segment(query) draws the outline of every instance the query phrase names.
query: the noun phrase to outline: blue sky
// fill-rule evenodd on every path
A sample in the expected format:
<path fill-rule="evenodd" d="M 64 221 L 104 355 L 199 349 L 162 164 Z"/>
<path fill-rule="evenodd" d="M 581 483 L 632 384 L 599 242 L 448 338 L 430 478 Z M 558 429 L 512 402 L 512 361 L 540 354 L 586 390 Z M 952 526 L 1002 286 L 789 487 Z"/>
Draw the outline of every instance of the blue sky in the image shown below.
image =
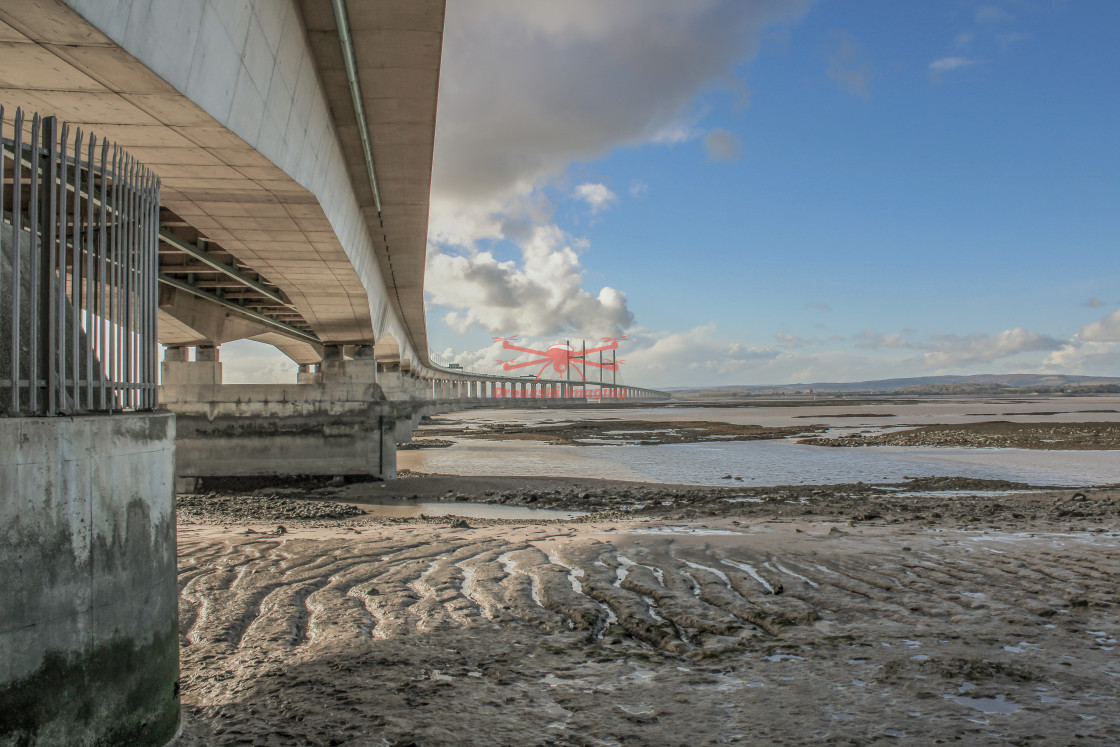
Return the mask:
<path fill-rule="evenodd" d="M 505 355 L 491 338 L 516 334 L 532 346 L 625 334 L 623 380 L 648 387 L 846 381 L 943 374 L 1042 372 L 1120 376 L 1120 85 L 1116 80 L 1120 2 L 1108 0 L 458 0 L 448 3 L 438 113 L 426 284 L 429 341 L 437 358 L 489 373 Z M 245 342 L 228 347 L 226 381 L 291 378 L 292 365 Z"/>
<path fill-rule="evenodd" d="M 480 368 L 493 367 L 491 336 L 518 334 L 543 343 L 629 332 L 627 380 L 656 386 L 781 383 L 955 373 L 1034 371 L 1120 375 L 1120 209 L 1120 98 L 1115 77 L 1120 4 L 1105 0 L 718 2 L 519 3 L 481 0 L 470 9 L 449 3 L 437 141 L 428 286 L 431 349 Z"/>

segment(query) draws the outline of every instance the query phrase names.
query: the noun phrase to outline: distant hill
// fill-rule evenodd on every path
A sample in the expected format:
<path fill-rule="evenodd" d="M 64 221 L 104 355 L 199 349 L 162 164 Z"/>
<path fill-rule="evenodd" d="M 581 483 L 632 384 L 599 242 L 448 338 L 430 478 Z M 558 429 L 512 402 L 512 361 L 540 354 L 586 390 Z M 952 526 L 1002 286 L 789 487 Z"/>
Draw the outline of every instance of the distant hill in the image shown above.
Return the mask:
<path fill-rule="evenodd" d="M 1070 388 L 1082 391 L 1120 392 L 1120 377 L 1079 376 L 1054 374 L 977 374 L 979 375 L 913 377 L 856 382 L 825 382 L 756 386 L 719 386 L 696 388 L 679 387 L 667 389 L 680 398 L 719 397 L 728 398 L 756 396 L 766 394 L 786 395 L 808 393 L 869 393 L 892 394 L 951 394 L 1015 392 L 1059 392 Z"/>

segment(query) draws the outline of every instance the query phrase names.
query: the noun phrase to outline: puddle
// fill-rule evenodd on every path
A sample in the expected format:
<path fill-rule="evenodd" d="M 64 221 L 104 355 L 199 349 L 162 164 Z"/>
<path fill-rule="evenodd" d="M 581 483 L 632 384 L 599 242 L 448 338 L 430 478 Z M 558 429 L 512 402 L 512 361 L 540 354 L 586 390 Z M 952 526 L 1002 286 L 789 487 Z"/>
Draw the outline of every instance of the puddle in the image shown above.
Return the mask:
<path fill-rule="evenodd" d="M 771 594 L 775 593 L 772 585 L 759 574 L 755 568 L 748 563 L 729 560 L 725 559 L 721 561 L 726 564 L 737 568 L 746 572 L 761 585 Z"/>
<path fill-rule="evenodd" d="M 1010 495 L 1031 494 L 1047 492 L 1042 490 L 1008 490 L 1004 491 L 994 490 L 939 490 L 917 491 L 906 491 L 905 489 L 877 487 L 876 490 L 893 490 L 891 497 L 924 497 L 945 498 L 976 497 L 980 498 L 989 497 L 995 498 Z"/>
<path fill-rule="evenodd" d="M 630 534 L 662 534 L 685 535 L 739 535 L 740 532 L 728 530 L 712 529 L 683 526 L 663 526 L 659 527 L 655 527 L 632 529 L 626 531 Z"/>
<path fill-rule="evenodd" d="M 966 695 L 944 696 L 960 705 L 973 708 L 987 714 L 1000 714 L 1005 715 L 1015 713 L 1023 707 L 1006 699 L 1002 694 L 992 698 L 976 698 Z"/>
<path fill-rule="evenodd" d="M 776 561 L 774 561 L 773 566 L 780 572 L 792 577 L 800 580 L 812 587 L 818 588 L 819 584 L 812 580 L 804 576 L 794 572 L 785 567 Z"/>
<path fill-rule="evenodd" d="M 692 568 L 707 571 L 718 577 L 724 584 L 730 588 L 731 584 L 728 576 L 720 570 L 715 568 L 690 561 L 681 559 L 685 564 Z"/>
<path fill-rule="evenodd" d="M 1006 700 L 1003 694 L 996 695 L 995 698 L 976 697 L 965 694 L 960 695 L 945 695 L 944 698 L 965 706 L 990 714 L 1009 714 L 1014 713 L 1021 709 L 1020 705 Z M 958 693 L 967 693 L 977 689 L 977 685 L 965 680 L 958 688 Z"/>
<path fill-rule="evenodd" d="M 797 655 L 789 654 L 774 654 L 765 657 L 767 661 L 774 662 L 778 662 L 783 660 L 804 661 L 805 658 Z"/>
<path fill-rule="evenodd" d="M 358 502 L 354 504 L 366 512 L 366 516 L 394 518 L 408 518 L 454 516 L 466 518 L 481 519 L 569 520 L 586 515 L 587 512 L 575 511 L 564 511 L 503 505 L 466 502 L 427 502 L 400 500 L 386 500 L 382 502 L 372 503 Z"/>

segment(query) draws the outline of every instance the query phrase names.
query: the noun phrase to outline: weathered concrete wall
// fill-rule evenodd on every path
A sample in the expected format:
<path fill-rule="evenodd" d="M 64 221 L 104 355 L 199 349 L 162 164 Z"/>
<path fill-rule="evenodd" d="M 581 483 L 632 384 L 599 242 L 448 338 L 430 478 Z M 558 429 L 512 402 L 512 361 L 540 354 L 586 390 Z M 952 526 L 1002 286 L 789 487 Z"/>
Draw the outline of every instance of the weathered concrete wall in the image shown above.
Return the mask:
<path fill-rule="evenodd" d="M 176 550 L 173 480 L 175 421 L 167 412 L 46 418 L 0 418 L 0 744 L 129 745 L 163 744 L 174 735 L 179 721 Z"/>
<path fill-rule="evenodd" d="M 396 476 L 396 444 L 410 441 L 412 431 L 423 416 L 463 409 L 470 405 L 461 401 L 385 401 L 379 385 L 366 383 L 309 383 L 281 385 L 166 385 L 161 388 L 161 405 L 177 414 L 176 471 L 186 490 L 190 478 L 289 475 L 373 475 L 387 480 Z"/>
<path fill-rule="evenodd" d="M 162 404 L 177 415 L 177 473 L 179 477 L 294 475 L 373 475 L 391 478 L 395 473 L 395 450 L 382 448 L 384 431 L 394 432 L 398 407 L 384 400 L 377 384 L 338 383 L 330 384 L 181 386 L 166 386 L 161 389 Z"/>

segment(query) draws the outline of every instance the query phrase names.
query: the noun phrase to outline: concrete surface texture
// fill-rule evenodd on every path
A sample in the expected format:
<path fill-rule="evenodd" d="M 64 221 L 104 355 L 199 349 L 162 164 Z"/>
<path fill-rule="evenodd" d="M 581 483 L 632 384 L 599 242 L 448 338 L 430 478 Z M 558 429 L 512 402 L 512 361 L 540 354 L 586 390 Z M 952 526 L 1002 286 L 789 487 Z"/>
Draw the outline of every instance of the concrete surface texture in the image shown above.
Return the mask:
<path fill-rule="evenodd" d="M 46 418 L 0 418 L 0 568 L 4 569 L 3 592 L 0 596 L 0 743 L 85 745 L 100 744 L 164 744 L 178 726 L 178 640 L 174 495 L 174 416 L 165 412 Z"/>
<path fill-rule="evenodd" d="M 391 334 L 411 357 L 426 360 L 422 280 L 444 2 L 349 3 L 384 208 L 378 217 L 363 177 L 357 180 L 355 140 L 342 103 L 346 92 L 329 0 L 184 0 L 169 4 L 140 0 L 47 0 L 38 3 L 0 2 L 0 81 L 4 105 L 48 112 L 116 142 L 161 175 L 164 205 L 283 290 L 325 343 L 371 343 Z"/>
<path fill-rule="evenodd" d="M 372 383 L 340 382 L 311 385 L 202 385 L 186 383 L 163 386 L 161 405 L 177 414 L 176 467 L 178 478 L 225 476 L 301 475 L 376 475 L 387 479 L 395 476 L 396 419 L 401 411 L 411 416 L 412 404 L 385 402 L 377 385 Z M 182 377 L 188 382 L 197 378 L 189 375 Z"/>

